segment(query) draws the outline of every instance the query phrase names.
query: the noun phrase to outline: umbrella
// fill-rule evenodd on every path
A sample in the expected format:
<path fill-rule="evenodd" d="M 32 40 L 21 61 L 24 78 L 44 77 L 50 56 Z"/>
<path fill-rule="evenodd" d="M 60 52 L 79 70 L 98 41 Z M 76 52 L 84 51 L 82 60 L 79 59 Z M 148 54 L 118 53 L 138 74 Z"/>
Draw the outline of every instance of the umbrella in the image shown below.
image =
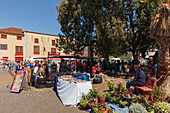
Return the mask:
<path fill-rule="evenodd" d="M 4 58 L 0 59 L 0 60 L 7 61 L 9 60 L 7 59 Z"/>

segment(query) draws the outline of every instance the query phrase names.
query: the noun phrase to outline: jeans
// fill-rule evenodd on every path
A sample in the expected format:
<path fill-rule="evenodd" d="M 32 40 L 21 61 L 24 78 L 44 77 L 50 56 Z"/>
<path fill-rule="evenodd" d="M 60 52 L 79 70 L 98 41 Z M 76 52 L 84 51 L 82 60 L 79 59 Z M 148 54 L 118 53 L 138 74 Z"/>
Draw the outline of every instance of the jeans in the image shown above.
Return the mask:
<path fill-rule="evenodd" d="M 137 85 L 136 81 L 130 81 L 132 82 L 128 82 L 126 83 L 126 87 L 127 89 L 131 87 L 129 86 L 137 86 Z"/>
<path fill-rule="evenodd" d="M 37 87 L 38 87 L 37 84 L 37 77 L 40 77 L 35 75 L 35 74 L 33 74 L 34 80 L 34 86 Z"/>

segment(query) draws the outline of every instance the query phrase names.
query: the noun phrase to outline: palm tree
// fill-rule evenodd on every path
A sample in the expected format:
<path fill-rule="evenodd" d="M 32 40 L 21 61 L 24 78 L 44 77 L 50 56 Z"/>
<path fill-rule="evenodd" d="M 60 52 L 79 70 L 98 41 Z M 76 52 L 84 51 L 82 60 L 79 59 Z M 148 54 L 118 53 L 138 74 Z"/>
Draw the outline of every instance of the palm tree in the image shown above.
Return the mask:
<path fill-rule="evenodd" d="M 170 1 L 166 3 L 163 3 L 159 4 L 158 12 L 154 18 L 150 26 L 150 38 L 154 38 L 158 40 L 159 47 L 158 52 L 158 58 L 160 62 L 160 66 L 161 65 L 165 64 L 164 67 L 164 73 L 161 73 L 163 70 L 158 68 L 158 72 L 160 76 L 161 75 L 159 79 L 158 80 L 159 85 L 161 85 L 166 91 L 166 96 L 170 96 L 170 87 L 169 89 L 170 83 L 170 78 L 168 70 L 169 70 L 170 64 L 168 64 L 169 60 L 169 56 L 170 40 Z"/>
<path fill-rule="evenodd" d="M 166 3 L 164 3 L 159 5 L 158 13 L 157 14 L 154 18 L 154 19 L 151 24 L 150 27 L 150 36 L 151 38 L 155 38 L 158 39 L 159 45 L 159 52 L 158 50 L 159 56 L 159 60 L 164 63 L 167 63 L 169 58 L 169 50 L 170 28 L 170 2 Z"/>

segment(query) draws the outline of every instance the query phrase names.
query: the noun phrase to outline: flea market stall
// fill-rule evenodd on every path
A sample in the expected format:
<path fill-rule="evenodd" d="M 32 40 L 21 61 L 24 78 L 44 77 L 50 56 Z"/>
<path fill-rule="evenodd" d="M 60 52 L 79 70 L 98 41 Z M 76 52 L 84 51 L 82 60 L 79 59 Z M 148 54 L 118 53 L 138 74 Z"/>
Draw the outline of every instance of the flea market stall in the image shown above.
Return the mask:
<path fill-rule="evenodd" d="M 75 61 L 74 60 L 75 71 L 73 72 L 57 72 L 52 74 L 51 76 L 55 77 L 56 83 L 55 82 L 55 87 L 59 97 L 63 104 L 67 106 L 68 105 L 76 107 L 78 103 L 79 103 L 81 99 L 83 94 L 87 95 L 90 89 L 92 89 L 92 85 L 90 81 L 89 74 L 88 74 L 85 72 L 76 72 L 76 65 L 77 59 L 85 59 L 84 57 L 82 58 L 79 56 L 50 56 L 49 59 L 60 58 L 74 59 Z"/>
<path fill-rule="evenodd" d="M 79 79 L 73 78 L 73 77 L 68 75 L 64 75 L 64 76 L 59 77 L 58 76 L 57 81 L 55 85 L 56 86 L 58 95 L 64 105 L 66 105 L 77 106 L 77 105 L 80 101 L 82 97 L 83 94 L 87 95 L 90 89 L 92 89 L 92 85 L 90 81 L 86 81 Z"/>

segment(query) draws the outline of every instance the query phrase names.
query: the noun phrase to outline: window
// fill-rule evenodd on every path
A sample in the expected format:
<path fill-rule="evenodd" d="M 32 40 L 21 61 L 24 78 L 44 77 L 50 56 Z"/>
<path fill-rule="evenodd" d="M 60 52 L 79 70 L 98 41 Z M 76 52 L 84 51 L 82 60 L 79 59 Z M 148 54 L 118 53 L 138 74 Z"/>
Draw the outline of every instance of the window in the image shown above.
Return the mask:
<path fill-rule="evenodd" d="M 7 50 L 7 44 L 0 44 L 0 50 Z"/>
<path fill-rule="evenodd" d="M 17 36 L 17 40 L 22 40 L 22 36 Z"/>
<path fill-rule="evenodd" d="M 7 39 L 7 35 L 1 34 L 1 38 L 3 39 Z"/>
<path fill-rule="evenodd" d="M 56 48 L 51 48 L 51 54 L 54 55 L 56 54 Z"/>
<path fill-rule="evenodd" d="M 52 46 L 55 46 L 55 40 L 52 40 Z"/>
<path fill-rule="evenodd" d="M 16 46 L 16 55 L 23 55 L 23 46 Z"/>
<path fill-rule="evenodd" d="M 3 57 L 3 59 L 8 59 L 8 57 Z"/>
<path fill-rule="evenodd" d="M 34 54 L 40 54 L 40 51 L 39 46 L 34 46 Z"/>
<path fill-rule="evenodd" d="M 39 42 L 38 38 L 35 38 L 34 41 L 34 43 L 39 43 Z"/>

